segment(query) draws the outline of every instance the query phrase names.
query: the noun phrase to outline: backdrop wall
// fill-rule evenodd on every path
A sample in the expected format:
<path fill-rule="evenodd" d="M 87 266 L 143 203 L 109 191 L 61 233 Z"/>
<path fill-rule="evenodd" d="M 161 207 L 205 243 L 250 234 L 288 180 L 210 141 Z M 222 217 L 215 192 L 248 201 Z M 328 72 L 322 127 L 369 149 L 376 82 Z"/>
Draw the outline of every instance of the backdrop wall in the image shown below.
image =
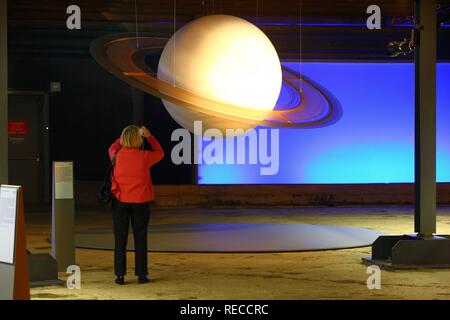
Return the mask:
<path fill-rule="evenodd" d="M 198 184 L 331 184 L 374 183 L 409 183 L 414 181 L 414 65 L 410 63 L 313 63 L 301 63 L 285 62 L 284 64 L 318 83 L 332 93 L 340 102 L 343 112 L 342 118 L 335 124 L 324 128 L 302 129 L 279 129 L 279 172 L 274 175 L 260 175 L 260 164 L 235 165 L 219 164 L 209 165 L 203 164 L 198 166 Z M 437 69 L 437 182 L 450 182 L 450 63 L 439 63 Z M 203 141 L 203 147 L 207 146 L 210 142 Z"/>

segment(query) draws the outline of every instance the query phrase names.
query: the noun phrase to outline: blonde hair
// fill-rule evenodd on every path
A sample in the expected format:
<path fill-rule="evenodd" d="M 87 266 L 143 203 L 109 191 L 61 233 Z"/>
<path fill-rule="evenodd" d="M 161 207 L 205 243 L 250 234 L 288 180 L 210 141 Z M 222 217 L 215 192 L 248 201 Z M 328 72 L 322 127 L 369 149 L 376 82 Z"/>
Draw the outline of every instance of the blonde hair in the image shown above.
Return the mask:
<path fill-rule="evenodd" d="M 122 132 L 120 139 L 120 144 L 123 146 L 121 147 L 138 149 L 142 146 L 143 142 L 142 138 L 140 134 L 140 129 L 138 126 L 134 125 L 130 125 L 125 128 Z"/>

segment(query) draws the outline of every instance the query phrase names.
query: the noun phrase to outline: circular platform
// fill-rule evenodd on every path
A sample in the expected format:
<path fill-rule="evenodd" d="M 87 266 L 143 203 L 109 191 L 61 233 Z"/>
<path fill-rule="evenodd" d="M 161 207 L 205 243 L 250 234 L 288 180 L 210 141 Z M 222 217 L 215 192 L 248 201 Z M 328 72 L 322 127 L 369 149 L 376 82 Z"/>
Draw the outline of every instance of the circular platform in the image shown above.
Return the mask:
<path fill-rule="evenodd" d="M 351 248 L 367 246 L 371 245 L 382 233 L 374 230 L 341 226 L 331 226 L 304 224 L 160 224 L 150 226 L 148 241 L 149 251 L 156 252 L 287 252 Z M 110 250 L 114 248 L 114 236 L 111 229 L 91 229 L 76 234 L 76 246 L 80 248 L 103 249 Z M 127 249 L 134 250 L 134 244 L 131 231 L 130 234 Z"/>

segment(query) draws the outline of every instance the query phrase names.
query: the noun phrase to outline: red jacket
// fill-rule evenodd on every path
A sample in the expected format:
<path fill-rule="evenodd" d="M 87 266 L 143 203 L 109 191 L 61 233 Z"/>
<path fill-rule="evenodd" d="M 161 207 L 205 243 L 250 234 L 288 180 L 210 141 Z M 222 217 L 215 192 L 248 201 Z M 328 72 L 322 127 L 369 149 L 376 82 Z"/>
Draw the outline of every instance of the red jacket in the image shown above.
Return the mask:
<path fill-rule="evenodd" d="M 112 193 L 119 201 L 127 203 L 142 203 L 150 201 L 154 199 L 154 195 L 150 172 L 150 167 L 160 161 L 164 156 L 164 152 L 156 138 L 150 135 L 147 139 L 153 151 L 146 151 L 137 149 L 123 148 L 120 143 L 120 139 L 116 140 L 109 148 L 109 154 L 110 160 L 117 153 L 112 181 Z"/>

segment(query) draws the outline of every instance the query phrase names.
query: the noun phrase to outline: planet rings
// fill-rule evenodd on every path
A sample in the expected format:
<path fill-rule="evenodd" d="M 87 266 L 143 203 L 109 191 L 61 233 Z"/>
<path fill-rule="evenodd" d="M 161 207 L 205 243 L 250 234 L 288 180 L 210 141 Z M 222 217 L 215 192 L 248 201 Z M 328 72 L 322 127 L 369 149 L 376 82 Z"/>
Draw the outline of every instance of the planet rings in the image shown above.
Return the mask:
<path fill-rule="evenodd" d="M 156 76 L 156 71 L 150 69 L 146 60 L 149 55 L 156 55 L 160 54 L 168 40 L 167 38 L 142 35 L 138 36 L 128 34 L 108 35 L 95 40 L 91 44 L 91 54 L 100 65 L 132 86 L 145 92 L 193 111 L 229 120 L 247 125 L 270 127 L 309 128 L 328 126 L 336 122 L 341 114 L 339 103 L 332 95 L 311 80 L 301 76 L 296 71 L 282 65 L 284 96 L 287 96 L 287 101 L 279 101 L 272 112 L 262 120 L 259 110 L 251 109 L 240 106 L 232 105 L 200 96 L 176 85 L 159 80 Z"/>

